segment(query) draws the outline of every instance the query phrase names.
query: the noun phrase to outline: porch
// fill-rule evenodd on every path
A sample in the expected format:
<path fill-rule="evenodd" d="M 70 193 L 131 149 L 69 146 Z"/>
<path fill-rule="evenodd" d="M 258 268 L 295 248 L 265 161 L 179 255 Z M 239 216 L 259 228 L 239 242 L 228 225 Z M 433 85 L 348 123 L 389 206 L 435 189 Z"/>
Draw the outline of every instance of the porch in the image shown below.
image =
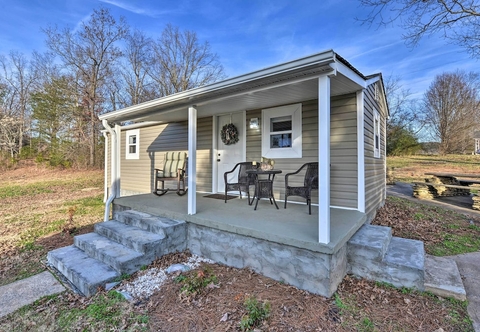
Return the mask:
<path fill-rule="evenodd" d="M 309 215 L 306 204 L 287 203 L 287 209 L 283 209 L 283 201 L 276 201 L 280 208 L 278 211 L 268 200 L 261 200 L 256 211 L 247 202 L 246 197 L 230 199 L 225 203 L 223 199 L 217 199 L 206 197 L 208 193 L 196 193 L 197 207 L 196 214 L 192 215 L 187 214 L 188 204 L 187 197 L 179 197 L 172 192 L 160 197 L 150 194 L 145 194 L 122 197 L 114 199 L 114 212 L 123 210 L 130 209 L 176 220 L 180 220 L 197 225 L 280 244 L 325 254 L 333 254 L 340 250 L 366 221 L 366 215 L 360 211 L 334 208 L 330 208 L 330 242 L 326 244 L 319 243 L 318 238 L 319 231 L 318 214 L 318 206 L 312 206 L 312 215 Z"/>

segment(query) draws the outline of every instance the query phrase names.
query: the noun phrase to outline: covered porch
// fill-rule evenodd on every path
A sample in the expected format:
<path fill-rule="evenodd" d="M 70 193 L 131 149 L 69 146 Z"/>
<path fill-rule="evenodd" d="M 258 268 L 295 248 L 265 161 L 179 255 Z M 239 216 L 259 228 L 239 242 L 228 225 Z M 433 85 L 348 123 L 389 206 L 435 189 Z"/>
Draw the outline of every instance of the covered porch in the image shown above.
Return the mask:
<path fill-rule="evenodd" d="M 330 208 L 330 242 L 326 244 L 318 242 L 319 224 L 318 206 L 312 206 L 312 215 L 308 215 L 308 210 L 305 204 L 288 203 L 287 208 L 283 209 L 283 201 L 278 201 L 280 209 L 278 210 L 267 200 L 260 201 L 257 210 L 248 204 L 246 198 L 241 199 L 237 198 L 231 199 L 226 203 L 221 199 L 208 198 L 206 193 L 196 193 L 197 210 L 195 214 L 188 214 L 188 197 L 179 197 L 173 192 L 160 197 L 150 194 L 137 195 L 118 198 L 114 199 L 114 212 L 129 209 L 147 213 L 153 215 L 183 221 L 221 231 L 233 233 L 271 242 L 325 254 L 333 254 L 340 250 L 353 235 L 366 222 L 366 214 L 358 211 L 338 208 Z"/>

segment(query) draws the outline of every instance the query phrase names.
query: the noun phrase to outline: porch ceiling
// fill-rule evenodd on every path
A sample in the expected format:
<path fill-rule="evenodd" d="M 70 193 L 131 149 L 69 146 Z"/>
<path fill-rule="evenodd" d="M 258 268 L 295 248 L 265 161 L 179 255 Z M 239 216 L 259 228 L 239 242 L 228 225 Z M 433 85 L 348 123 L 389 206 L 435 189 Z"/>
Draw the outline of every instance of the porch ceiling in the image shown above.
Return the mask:
<path fill-rule="evenodd" d="M 285 104 L 290 104 L 318 98 L 318 78 L 316 77 L 310 79 L 268 88 L 256 89 L 253 88 L 239 93 L 227 96 L 223 96 L 213 99 L 201 100 L 187 99 L 178 105 L 166 106 L 160 107 L 145 114 L 138 114 L 135 121 L 155 121 L 166 122 L 181 121 L 187 119 L 188 115 L 188 107 L 192 105 L 196 105 L 199 118 L 212 116 L 216 114 L 229 113 L 246 110 L 267 108 Z M 361 88 L 341 74 L 331 78 L 331 96 L 346 94 L 357 91 Z"/>

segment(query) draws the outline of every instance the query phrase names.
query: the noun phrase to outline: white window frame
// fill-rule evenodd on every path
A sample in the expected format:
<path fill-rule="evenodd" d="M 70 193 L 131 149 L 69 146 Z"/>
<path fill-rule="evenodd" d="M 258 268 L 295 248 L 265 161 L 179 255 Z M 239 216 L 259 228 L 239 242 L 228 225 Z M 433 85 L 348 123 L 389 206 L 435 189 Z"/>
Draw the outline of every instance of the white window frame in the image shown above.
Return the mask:
<path fill-rule="evenodd" d="M 140 133 L 139 129 L 134 129 L 126 131 L 125 151 L 126 151 L 125 155 L 125 159 L 139 159 L 140 139 L 139 135 Z M 136 138 L 134 146 L 135 146 L 135 153 L 131 153 L 130 150 L 130 146 L 134 145 L 130 143 L 130 137 L 132 137 L 133 136 L 137 137 Z"/>
<path fill-rule="evenodd" d="M 373 137 L 374 157 L 376 158 L 380 158 L 381 156 L 381 126 L 380 115 L 378 111 L 374 109 L 374 121 L 373 125 L 374 133 Z"/>
<path fill-rule="evenodd" d="M 269 158 L 302 158 L 302 103 L 295 104 L 289 105 L 266 109 L 262 109 L 262 156 Z M 292 136 L 292 147 L 276 148 L 270 148 L 270 138 L 272 134 L 278 134 L 277 132 L 273 133 L 270 130 L 271 120 L 277 118 L 284 117 L 287 116 L 292 116 L 292 128 L 291 132 Z"/>

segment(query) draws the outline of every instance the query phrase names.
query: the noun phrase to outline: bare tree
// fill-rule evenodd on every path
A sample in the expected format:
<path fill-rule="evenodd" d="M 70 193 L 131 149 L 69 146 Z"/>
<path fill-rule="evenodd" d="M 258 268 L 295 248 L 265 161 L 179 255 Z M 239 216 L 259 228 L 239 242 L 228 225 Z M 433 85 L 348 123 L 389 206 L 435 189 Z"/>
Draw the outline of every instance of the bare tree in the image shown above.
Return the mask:
<path fill-rule="evenodd" d="M 480 57 L 480 4 L 475 0 L 359 0 L 362 5 L 371 8 L 367 17 L 359 19 L 367 24 L 374 24 L 385 25 L 400 21 L 400 26 L 406 30 L 402 37 L 412 46 L 415 46 L 421 38 L 428 34 L 441 33 L 445 39 L 452 43 L 457 44 L 466 49 L 472 57 Z"/>
<path fill-rule="evenodd" d="M 422 129 L 424 125 L 424 120 L 418 110 L 418 100 L 411 98 L 411 94 L 409 90 L 402 87 L 399 77 L 389 76 L 384 80 L 390 115 L 387 121 L 386 127 L 387 139 L 387 153 L 390 155 L 400 155 L 413 153 L 420 148 L 418 140 L 419 133 Z"/>
<path fill-rule="evenodd" d="M 453 73 L 446 73 L 436 76 L 429 88 L 426 92 L 424 97 L 425 107 L 425 116 L 434 138 L 440 141 L 440 153 L 444 154 L 451 153 L 466 153 L 471 145 L 473 130 L 479 125 L 480 101 L 478 94 L 479 82 L 479 75 L 475 73 L 467 73 L 458 71 Z"/>
<path fill-rule="evenodd" d="M 124 107 L 147 101 L 159 96 L 158 91 L 155 95 L 152 84 L 151 79 L 147 74 L 148 68 L 152 58 L 152 40 L 139 30 L 136 30 L 127 37 L 127 41 L 125 49 L 125 55 L 127 62 L 122 72 L 122 76 L 126 84 L 126 90 L 128 98 Z"/>
<path fill-rule="evenodd" d="M 164 96 L 212 83 L 225 77 L 223 66 L 220 63 L 216 54 L 212 53 L 208 42 L 201 44 L 195 32 L 187 31 L 181 32 L 178 27 L 167 25 L 159 39 L 154 43 L 153 48 L 154 52 L 150 69 L 149 74 L 156 83 L 160 91 L 160 95 Z"/>
<path fill-rule="evenodd" d="M 59 57 L 66 67 L 78 76 L 81 92 L 79 103 L 84 106 L 89 122 L 89 163 L 92 167 L 96 162 L 97 143 L 99 135 L 99 124 L 98 115 L 104 111 L 102 104 L 106 98 L 105 85 L 108 78 L 111 74 L 113 64 L 123 54 L 116 44 L 125 38 L 129 29 L 123 16 L 117 21 L 110 15 L 109 9 L 101 8 L 94 11 L 88 21 L 82 23 L 78 31 L 67 29 L 60 30 L 56 27 L 51 27 L 44 29 L 47 39 L 47 46 Z"/>
<path fill-rule="evenodd" d="M 15 135 L 17 136 L 15 140 L 11 139 L 10 142 L 18 142 L 14 152 L 20 154 L 25 143 L 24 139 L 29 128 L 30 118 L 29 98 L 35 78 L 30 68 L 30 64 L 24 54 L 18 52 L 12 51 L 8 57 L 0 56 L 0 63 L 3 78 L 2 80 L 5 87 L 5 93 L 3 97 L 3 113 L 8 116 L 3 119 L 9 119 L 9 124 L 12 117 L 15 118 Z"/>

